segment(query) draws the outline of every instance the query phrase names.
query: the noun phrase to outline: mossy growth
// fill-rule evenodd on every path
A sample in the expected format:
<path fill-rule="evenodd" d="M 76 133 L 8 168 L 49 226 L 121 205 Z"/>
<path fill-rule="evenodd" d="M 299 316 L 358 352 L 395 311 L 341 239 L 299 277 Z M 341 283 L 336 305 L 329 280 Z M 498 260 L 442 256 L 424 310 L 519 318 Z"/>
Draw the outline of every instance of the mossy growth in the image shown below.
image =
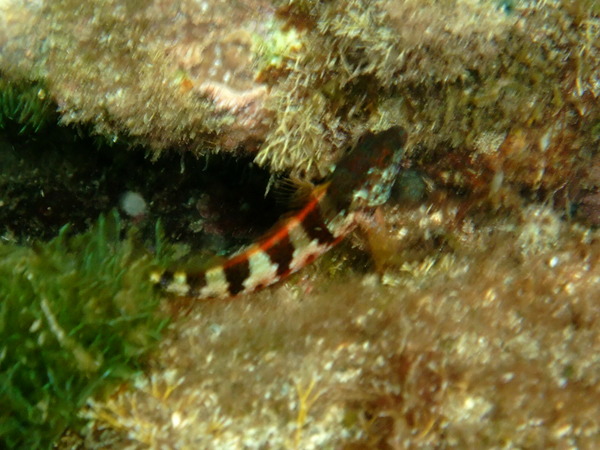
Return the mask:
<path fill-rule="evenodd" d="M 39 131 L 50 123 L 56 122 L 57 118 L 55 110 L 55 105 L 48 96 L 45 88 L 40 82 L 32 81 L 22 81 L 16 82 L 12 81 L 0 73 L 0 130 L 15 131 L 20 134 L 35 132 Z"/>
<path fill-rule="evenodd" d="M 68 225 L 51 241 L 27 248 L 3 243 L 0 247 L 0 448 L 48 448 L 67 426 L 78 426 L 77 412 L 89 397 L 103 393 L 116 382 L 123 381 L 140 369 L 141 359 L 157 341 L 165 322 L 157 312 L 158 299 L 145 279 L 153 259 L 136 249 L 134 232 L 122 238 L 123 226 L 116 213 L 100 218 L 92 229 L 82 234 L 70 235 Z"/>

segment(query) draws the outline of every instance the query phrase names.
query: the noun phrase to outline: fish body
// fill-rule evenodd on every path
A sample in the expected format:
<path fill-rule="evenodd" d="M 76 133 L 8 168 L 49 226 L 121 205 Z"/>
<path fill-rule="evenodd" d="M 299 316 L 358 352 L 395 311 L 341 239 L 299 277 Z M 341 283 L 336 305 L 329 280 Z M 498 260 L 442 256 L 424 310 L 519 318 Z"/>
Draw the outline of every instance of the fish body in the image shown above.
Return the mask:
<path fill-rule="evenodd" d="M 182 296 L 199 299 L 220 298 L 251 292 L 275 283 L 296 272 L 330 249 L 346 236 L 356 225 L 358 215 L 370 213 L 377 206 L 386 203 L 398 171 L 406 138 L 406 132 L 400 127 L 395 126 L 387 130 L 377 133 L 368 132 L 363 135 L 349 154 L 342 158 L 327 181 L 311 190 L 302 207 L 292 215 L 282 221 L 261 239 L 229 258 L 223 263 L 195 273 L 165 271 L 152 273 L 151 281 L 159 285 L 167 292 Z"/>

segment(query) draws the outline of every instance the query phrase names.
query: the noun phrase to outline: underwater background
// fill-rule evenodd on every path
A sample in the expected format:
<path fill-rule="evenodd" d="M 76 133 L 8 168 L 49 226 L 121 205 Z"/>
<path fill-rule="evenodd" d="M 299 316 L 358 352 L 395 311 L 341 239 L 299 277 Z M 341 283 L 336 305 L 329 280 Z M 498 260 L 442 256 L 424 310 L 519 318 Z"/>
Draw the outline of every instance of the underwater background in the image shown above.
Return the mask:
<path fill-rule="evenodd" d="M 600 233 L 600 3 L 596 0 L 237 0 L 103 0 L 81 1 L 0 0 L 0 448 L 498 448 L 597 447 L 600 443 Z M 200 301 L 168 296 L 152 286 L 148 275 L 158 267 L 202 268 L 254 241 L 291 209 L 277 190 L 278 181 L 294 178 L 319 184 L 360 136 L 396 125 L 408 130 L 406 154 L 390 200 L 376 212 L 376 219 L 300 272 L 270 288 L 231 299 Z"/>

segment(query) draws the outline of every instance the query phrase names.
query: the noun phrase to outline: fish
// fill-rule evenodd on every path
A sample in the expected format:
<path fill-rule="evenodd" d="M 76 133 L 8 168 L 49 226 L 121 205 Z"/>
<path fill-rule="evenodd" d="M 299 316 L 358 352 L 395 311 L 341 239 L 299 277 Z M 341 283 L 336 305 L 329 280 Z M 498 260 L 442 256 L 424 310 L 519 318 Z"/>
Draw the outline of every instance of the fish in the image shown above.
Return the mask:
<path fill-rule="evenodd" d="M 364 133 L 349 153 L 342 157 L 331 174 L 324 182 L 305 190 L 301 207 L 280 221 L 260 239 L 231 256 L 223 262 L 201 271 L 191 272 L 167 270 L 158 270 L 151 273 L 150 281 L 168 293 L 197 300 L 233 297 L 249 293 L 276 283 L 306 266 L 336 245 L 356 227 L 360 219 L 370 214 L 389 199 L 392 187 L 399 171 L 407 136 L 406 130 L 399 126 L 393 126 L 385 131 Z"/>

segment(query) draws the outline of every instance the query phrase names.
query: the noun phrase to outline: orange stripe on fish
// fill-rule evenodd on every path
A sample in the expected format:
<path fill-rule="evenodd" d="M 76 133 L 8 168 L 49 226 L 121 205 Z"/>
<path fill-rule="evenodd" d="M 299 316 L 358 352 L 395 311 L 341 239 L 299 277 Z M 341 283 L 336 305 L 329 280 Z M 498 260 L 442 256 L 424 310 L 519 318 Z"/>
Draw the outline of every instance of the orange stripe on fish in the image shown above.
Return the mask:
<path fill-rule="evenodd" d="M 174 272 L 169 270 L 151 273 L 151 281 L 159 285 L 167 292 L 182 296 L 201 299 L 233 296 L 252 291 L 272 284 L 299 270 L 333 247 L 355 227 L 357 215 L 371 212 L 377 206 L 386 202 L 398 171 L 407 133 L 401 128 L 396 126 L 375 134 L 369 132 L 361 137 L 351 153 L 342 158 L 327 182 L 316 186 L 309 195 L 304 206 L 291 216 L 283 220 L 270 232 L 249 247 L 232 256 L 223 263 L 196 273 Z"/>

